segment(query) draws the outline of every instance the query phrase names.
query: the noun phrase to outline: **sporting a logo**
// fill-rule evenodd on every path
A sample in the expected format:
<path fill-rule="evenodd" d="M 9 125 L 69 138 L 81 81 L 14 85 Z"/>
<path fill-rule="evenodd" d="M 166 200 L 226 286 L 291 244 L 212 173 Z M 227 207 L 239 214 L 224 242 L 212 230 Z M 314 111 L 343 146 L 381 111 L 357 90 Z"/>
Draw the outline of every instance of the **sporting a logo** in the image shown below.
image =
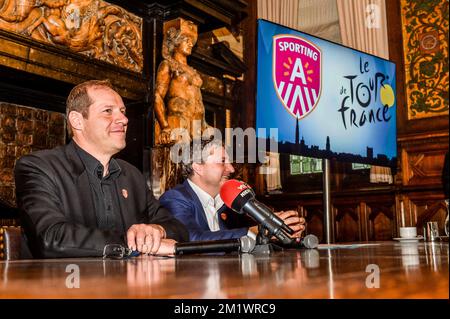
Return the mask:
<path fill-rule="evenodd" d="M 286 35 L 274 36 L 273 43 L 273 77 L 274 83 L 278 96 L 285 107 L 295 118 L 302 118 L 311 113 L 319 101 L 321 90 L 321 52 L 319 48 L 310 42 L 298 36 Z"/>

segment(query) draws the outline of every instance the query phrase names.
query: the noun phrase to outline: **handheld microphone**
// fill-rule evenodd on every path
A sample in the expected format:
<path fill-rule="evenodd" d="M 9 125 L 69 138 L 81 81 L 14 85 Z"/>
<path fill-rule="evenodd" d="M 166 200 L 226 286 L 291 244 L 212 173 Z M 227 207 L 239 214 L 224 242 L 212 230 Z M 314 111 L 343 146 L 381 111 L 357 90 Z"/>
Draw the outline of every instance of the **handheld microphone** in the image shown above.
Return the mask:
<path fill-rule="evenodd" d="M 318 237 L 312 234 L 308 234 L 303 238 L 302 239 L 300 243 L 301 245 L 302 246 L 306 248 L 311 249 L 317 248 L 319 244 L 319 240 Z"/>
<path fill-rule="evenodd" d="M 310 234 L 302 238 L 301 238 L 299 242 L 295 241 L 293 241 L 288 245 L 285 246 L 285 247 L 298 249 L 301 248 L 313 249 L 320 245 L 319 244 L 319 239 L 316 235 Z"/>
<path fill-rule="evenodd" d="M 291 228 L 286 225 L 283 220 L 273 213 L 273 212 L 269 207 L 253 198 L 252 202 L 255 206 L 263 211 L 270 220 L 280 227 L 289 234 L 293 235 L 294 231 Z"/>
<path fill-rule="evenodd" d="M 318 237 L 312 234 L 308 234 L 303 238 L 301 238 L 300 242 L 292 242 L 292 244 L 290 245 L 288 245 L 288 247 L 297 248 L 303 248 L 312 249 L 317 248 L 319 244 L 319 240 Z"/>
<path fill-rule="evenodd" d="M 284 244 L 290 244 L 293 240 L 285 232 L 289 234 L 293 234 L 293 230 L 290 228 L 266 206 L 255 199 L 255 195 L 252 189 L 246 184 L 237 180 L 229 180 L 223 184 L 220 191 L 220 195 L 226 206 L 240 214 L 246 213 L 267 229 L 272 234 L 280 240 Z"/>
<path fill-rule="evenodd" d="M 250 253 L 254 249 L 255 245 L 255 241 L 251 238 L 247 236 L 243 236 L 243 237 L 236 239 L 221 240 L 201 241 L 195 241 L 175 244 L 175 255 L 191 254 L 208 253 L 229 252 L 233 252 L 235 251 L 243 253 Z"/>

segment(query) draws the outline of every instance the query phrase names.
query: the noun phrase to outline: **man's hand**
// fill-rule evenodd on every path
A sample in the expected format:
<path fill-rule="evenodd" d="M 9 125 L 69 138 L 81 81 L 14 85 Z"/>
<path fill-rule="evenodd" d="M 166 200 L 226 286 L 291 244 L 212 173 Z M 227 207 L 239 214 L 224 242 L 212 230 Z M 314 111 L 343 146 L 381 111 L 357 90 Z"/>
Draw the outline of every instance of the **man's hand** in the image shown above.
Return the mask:
<path fill-rule="evenodd" d="M 295 231 L 295 233 L 289 236 L 292 238 L 300 238 L 302 233 L 305 229 L 305 219 L 302 217 L 298 217 L 298 212 L 291 210 L 287 211 L 285 211 L 275 212 L 275 213 L 279 218 L 283 220 L 285 224 Z"/>
<path fill-rule="evenodd" d="M 293 229 L 295 233 L 289 236 L 292 238 L 300 238 L 302 234 L 302 233 L 305 229 L 305 224 L 306 222 L 304 218 L 298 216 L 298 212 L 291 210 L 287 211 L 283 211 L 273 213 L 285 222 L 284 223 L 292 229 Z M 249 230 L 256 234 L 258 234 L 258 225 L 252 227 L 250 227 Z"/>
<path fill-rule="evenodd" d="M 161 239 L 165 238 L 166 233 L 163 227 L 159 225 L 153 224 L 134 224 L 128 229 L 127 234 L 127 244 L 129 249 L 136 251 L 136 250 L 143 254 L 150 253 L 154 254 L 158 252 L 161 244 Z"/>
<path fill-rule="evenodd" d="M 173 257 L 175 254 L 175 244 L 178 242 L 172 239 L 162 239 L 161 242 L 161 244 L 157 252 L 156 253 L 157 256 L 169 256 Z"/>

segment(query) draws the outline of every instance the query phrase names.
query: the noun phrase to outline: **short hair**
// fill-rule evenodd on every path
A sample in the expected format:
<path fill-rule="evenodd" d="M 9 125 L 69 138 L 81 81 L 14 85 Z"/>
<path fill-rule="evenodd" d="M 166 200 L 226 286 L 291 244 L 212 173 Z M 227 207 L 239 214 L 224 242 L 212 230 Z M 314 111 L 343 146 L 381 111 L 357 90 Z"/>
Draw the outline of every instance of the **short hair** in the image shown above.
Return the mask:
<path fill-rule="evenodd" d="M 181 161 L 181 171 L 183 178 L 187 178 L 192 176 L 194 172 L 192 165 L 194 163 L 204 163 L 202 153 L 213 147 L 222 147 L 224 146 L 221 140 L 211 137 L 208 139 L 194 139 L 190 142 L 189 149 L 189 161 Z"/>
<path fill-rule="evenodd" d="M 69 117 L 70 112 L 75 111 L 81 113 L 84 118 L 88 118 L 89 106 L 94 102 L 91 98 L 88 93 L 88 88 L 108 88 L 115 91 L 114 87 L 108 79 L 104 80 L 92 80 L 84 82 L 75 86 L 70 92 L 66 102 L 66 120 L 69 137 L 73 137 L 73 132 L 72 128 L 70 124 Z"/>

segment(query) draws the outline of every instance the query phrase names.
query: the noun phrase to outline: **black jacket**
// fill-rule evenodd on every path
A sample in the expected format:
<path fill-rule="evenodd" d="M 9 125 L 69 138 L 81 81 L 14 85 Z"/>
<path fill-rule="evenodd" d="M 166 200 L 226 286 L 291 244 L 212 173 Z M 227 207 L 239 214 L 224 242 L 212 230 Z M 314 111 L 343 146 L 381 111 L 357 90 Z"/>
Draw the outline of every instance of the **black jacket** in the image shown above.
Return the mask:
<path fill-rule="evenodd" d="M 120 214 L 126 230 L 108 231 L 104 231 L 97 228 L 96 216 L 92 199 L 87 173 L 71 141 L 68 145 L 58 147 L 51 150 L 39 151 L 23 157 L 16 163 L 15 176 L 17 203 L 20 210 L 20 219 L 28 240 L 28 244 L 34 257 L 45 258 L 102 256 L 104 245 L 113 243 L 126 244 L 126 231 L 133 224 L 144 223 L 158 224 L 164 227 L 168 237 L 180 241 L 187 241 L 189 237 L 188 233 L 184 226 L 171 215 L 166 209 L 162 207 L 149 190 L 144 177 L 137 168 L 122 160 L 117 160 L 121 168 L 121 174 L 115 181 L 116 188 L 121 210 Z"/>

